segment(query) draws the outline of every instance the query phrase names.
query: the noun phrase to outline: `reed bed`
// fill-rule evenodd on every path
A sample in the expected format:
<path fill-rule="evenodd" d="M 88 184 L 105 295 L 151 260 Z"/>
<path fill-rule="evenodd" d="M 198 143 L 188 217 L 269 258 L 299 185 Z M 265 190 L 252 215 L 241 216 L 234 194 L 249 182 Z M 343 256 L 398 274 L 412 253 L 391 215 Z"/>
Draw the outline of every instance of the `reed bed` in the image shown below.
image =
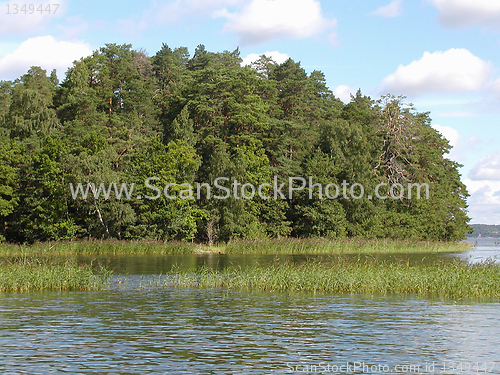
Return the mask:
<path fill-rule="evenodd" d="M 79 265 L 75 260 L 67 259 L 61 259 L 57 260 L 32 257 L 15 257 L 17 258 L 3 259 L 0 263 L 0 292 L 21 292 L 45 290 L 104 290 L 107 282 L 112 273 L 101 267 L 93 267 L 90 265 Z"/>
<path fill-rule="evenodd" d="M 178 242 L 138 241 L 119 241 L 115 240 L 89 241 L 66 241 L 44 242 L 36 243 L 29 245 L 0 244 L 0 256 L 50 256 L 73 255 L 107 255 L 130 254 L 183 254 L 194 253 L 199 250 L 200 245 L 192 243 Z"/>
<path fill-rule="evenodd" d="M 222 252 L 227 253 L 256 253 L 263 254 L 267 253 L 306 254 L 317 254 L 322 253 L 327 254 L 370 253 L 421 253 L 438 252 L 442 253 L 446 252 L 451 253 L 461 252 L 470 249 L 470 246 L 465 243 L 459 242 L 436 242 L 413 240 L 379 239 L 345 238 L 334 239 L 314 238 L 306 239 L 284 238 L 282 239 L 268 239 L 249 241 L 241 240 L 231 241 L 223 247 Z"/>
<path fill-rule="evenodd" d="M 345 259 L 329 264 L 317 263 L 307 263 L 299 265 L 283 264 L 269 267 L 229 268 L 222 272 L 204 268 L 195 273 L 180 273 L 170 276 L 166 285 L 180 287 L 244 289 L 254 291 L 283 292 L 299 292 L 378 295 L 399 294 L 459 299 L 500 299 L 500 267 L 492 263 L 469 265 L 457 261 L 452 263 L 440 262 L 432 265 L 412 264 L 405 262 L 398 263 L 368 259 L 353 260 Z"/>
<path fill-rule="evenodd" d="M 202 253 L 275 254 L 337 254 L 360 253 L 408 253 L 461 252 L 470 248 L 467 244 L 454 242 L 431 242 L 411 240 L 373 239 L 348 238 L 344 239 L 326 239 L 318 238 L 306 239 L 284 238 L 285 239 L 236 240 L 226 243 L 221 243 L 211 247 L 195 243 L 150 241 L 120 241 L 114 240 L 92 241 L 63 241 L 36 243 L 31 245 L 0 244 L 0 256 L 14 256 L 18 255 L 29 256 L 89 255 L 148 254 L 179 254 Z"/>

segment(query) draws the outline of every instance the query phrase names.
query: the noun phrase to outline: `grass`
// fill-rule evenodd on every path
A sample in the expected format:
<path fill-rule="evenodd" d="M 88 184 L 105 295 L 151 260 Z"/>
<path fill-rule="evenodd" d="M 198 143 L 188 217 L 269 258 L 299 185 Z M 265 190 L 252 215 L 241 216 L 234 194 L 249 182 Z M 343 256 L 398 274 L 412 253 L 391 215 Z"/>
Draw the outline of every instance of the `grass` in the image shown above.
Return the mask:
<path fill-rule="evenodd" d="M 194 243 L 176 242 L 136 241 L 127 241 L 109 240 L 99 241 L 67 241 L 41 242 L 30 245 L 0 244 L 0 256 L 50 256 L 73 255 L 108 255 L 131 254 L 180 254 L 195 253 L 200 246 Z"/>
<path fill-rule="evenodd" d="M 171 283 L 180 286 L 215 287 L 270 291 L 343 293 L 360 294 L 410 294 L 460 298 L 500 298 L 500 268 L 492 264 L 469 265 L 459 262 L 443 261 L 431 264 L 388 261 L 362 256 L 343 257 L 342 254 L 415 253 L 461 252 L 469 248 L 466 244 L 407 240 L 373 239 L 273 239 L 250 241 L 239 240 L 211 247 L 194 243 L 139 241 L 63 241 L 22 245 L 0 244 L 0 292 L 39 290 L 87 290 L 104 288 L 110 272 L 80 265 L 73 260 L 54 260 L 56 256 L 67 258 L 76 255 L 163 254 L 186 254 L 204 252 L 251 254 L 329 254 L 327 261 L 296 265 L 285 264 L 268 267 L 230 268 L 222 272 L 205 269 L 194 274 L 181 272 L 169 277 Z"/>
<path fill-rule="evenodd" d="M 95 241 L 62 241 L 38 243 L 31 245 L 0 244 L 0 256 L 14 256 L 18 255 L 29 256 L 89 255 L 147 254 L 183 254 L 209 252 L 222 253 L 257 254 L 325 254 L 372 253 L 449 252 L 458 252 L 467 250 L 468 246 L 464 243 L 448 242 L 432 242 L 411 240 L 369 239 L 350 238 L 346 239 L 288 239 L 268 239 L 248 241 L 242 240 L 231 241 L 226 244 L 222 243 L 211 247 L 195 243 L 177 242 L 143 241 L 119 241 L 115 240 Z"/>
<path fill-rule="evenodd" d="M 356 260 L 339 257 L 334 263 L 307 263 L 299 265 L 283 264 L 269 267 L 229 268 L 222 272 L 204 268 L 196 273 L 180 273 L 170 276 L 167 285 L 181 287 L 214 288 L 219 287 L 257 291 L 280 292 L 303 292 L 345 294 L 358 294 L 375 295 L 400 294 L 459 299 L 500 299 L 500 268 L 492 263 L 469 265 L 459 262 L 439 262 L 433 265 L 411 264 L 407 262 L 397 263 L 364 258 Z"/>
<path fill-rule="evenodd" d="M 469 246 L 465 243 L 453 242 L 436 242 L 412 240 L 378 239 L 345 238 L 339 239 L 326 239 L 320 238 L 302 239 L 287 238 L 283 239 L 276 239 L 249 241 L 232 241 L 225 245 L 222 252 L 227 253 L 259 253 L 316 254 L 344 254 L 367 253 L 413 253 L 418 252 L 422 253 L 449 252 L 460 252 L 468 250 Z"/>
<path fill-rule="evenodd" d="M 17 257 L 13 258 L 7 258 L 0 261 L 0 292 L 22 292 L 44 290 L 100 290 L 104 289 L 111 273 L 103 268 L 97 270 L 90 265 L 78 265 L 75 260 L 67 259 L 61 259 L 57 260 L 32 257 Z"/>
<path fill-rule="evenodd" d="M 277 263 L 271 266 L 231 267 L 223 271 L 202 268 L 194 273 L 179 271 L 169 276 L 166 284 L 181 287 L 213 288 L 217 287 L 274 292 L 295 292 L 378 295 L 383 294 L 405 294 L 462 299 L 500 298 L 500 267 L 492 263 L 469 265 L 459 261 L 439 260 L 431 264 L 406 260 L 383 260 L 367 254 L 386 253 L 415 253 L 456 252 L 466 250 L 467 246 L 460 243 L 445 243 L 413 241 L 346 239 L 331 240 L 321 239 L 281 239 L 282 240 L 234 241 L 209 249 L 223 253 L 328 254 L 320 261 L 309 261 L 301 264 Z M 41 243 L 28 246 L 3 244 L 0 248 L 0 292 L 8 292 L 42 290 L 87 290 L 104 289 L 111 273 L 103 268 L 99 269 L 90 265 L 80 265 L 70 258 L 75 255 L 152 254 L 194 253 L 207 250 L 199 245 L 179 242 L 165 243 L 159 242 L 91 241 Z M 360 254 L 347 257 L 342 254 Z M 60 255 L 64 259 L 55 259 Z"/>

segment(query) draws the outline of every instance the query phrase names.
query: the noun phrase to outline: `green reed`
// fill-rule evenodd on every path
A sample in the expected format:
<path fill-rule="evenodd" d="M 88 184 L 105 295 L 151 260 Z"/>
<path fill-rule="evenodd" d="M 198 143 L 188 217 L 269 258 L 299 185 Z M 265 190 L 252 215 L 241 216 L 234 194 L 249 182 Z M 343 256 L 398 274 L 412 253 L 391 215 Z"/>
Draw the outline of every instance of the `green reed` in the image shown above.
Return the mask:
<path fill-rule="evenodd" d="M 24 257 L 5 258 L 0 261 L 0 292 L 20 292 L 44 290 L 101 290 L 105 288 L 107 281 L 111 275 L 111 272 L 102 267 L 93 267 L 90 265 L 79 265 L 75 260 L 69 259 L 54 259 L 24 256 Z"/>
<path fill-rule="evenodd" d="M 228 253 L 278 253 L 295 254 L 300 253 L 304 254 L 329 253 L 333 254 L 362 253 L 390 253 L 429 252 L 460 252 L 469 249 L 468 245 L 464 243 L 450 242 L 433 242 L 413 240 L 377 239 L 348 238 L 334 239 L 315 238 L 305 239 L 282 238 L 284 239 L 269 239 L 249 241 L 242 240 L 232 241 L 223 247 L 223 252 Z"/>
<path fill-rule="evenodd" d="M 500 267 L 490 262 L 472 265 L 468 265 L 459 261 L 453 262 L 440 262 L 430 265 L 424 265 L 420 263 L 382 261 L 373 259 L 361 258 L 357 259 L 340 258 L 328 263 L 308 262 L 300 265 L 284 264 L 269 267 L 229 268 L 222 272 L 204 268 L 195 273 L 180 273 L 170 276 L 167 285 L 183 287 L 215 288 L 217 287 L 274 292 L 299 292 L 378 295 L 397 294 L 439 297 L 456 299 L 471 298 L 475 299 L 486 298 L 500 298 Z"/>
<path fill-rule="evenodd" d="M 182 254 L 212 252 L 218 253 L 263 254 L 317 254 L 368 253 L 449 252 L 457 252 L 464 251 L 469 248 L 467 244 L 452 242 L 431 242 L 411 240 L 369 239 L 350 238 L 346 239 L 324 239 L 320 238 L 304 239 L 284 238 L 282 239 L 243 240 L 236 240 L 216 245 L 211 247 L 195 243 L 179 242 L 143 241 L 120 241 L 116 240 L 90 241 L 67 241 L 45 242 L 28 245 L 0 244 L 0 256 L 28 255 L 33 256 L 76 255 L 106 255 L 129 254 Z"/>
<path fill-rule="evenodd" d="M 175 254 L 194 253 L 199 250 L 200 246 L 194 243 L 176 242 L 142 241 L 120 241 L 116 240 L 90 241 L 82 240 L 84 241 L 66 241 L 44 242 L 36 243 L 28 245 L 0 244 L 0 256 L 13 256 L 18 255 L 41 256 L 78 255 L 107 255 L 130 254 Z"/>

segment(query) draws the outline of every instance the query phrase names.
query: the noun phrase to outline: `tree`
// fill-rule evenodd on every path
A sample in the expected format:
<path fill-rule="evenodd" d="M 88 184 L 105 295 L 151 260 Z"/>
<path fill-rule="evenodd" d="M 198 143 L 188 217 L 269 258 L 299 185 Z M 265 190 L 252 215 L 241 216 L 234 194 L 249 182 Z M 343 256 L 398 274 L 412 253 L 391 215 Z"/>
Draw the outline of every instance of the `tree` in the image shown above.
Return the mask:
<path fill-rule="evenodd" d="M 55 88 L 49 77 L 46 76 L 46 71 L 38 67 L 31 67 L 27 74 L 23 75 L 13 88 L 11 102 L 9 106 L 9 111 L 4 125 L 11 130 L 11 137 L 18 137 L 22 140 L 31 137 L 37 137 L 42 138 L 59 125 L 59 121 L 56 115 L 53 100 Z"/>
<path fill-rule="evenodd" d="M 411 174 L 412 159 L 414 145 L 412 141 L 419 132 L 419 123 L 412 112 L 414 110 L 412 106 L 403 102 L 404 97 L 395 97 L 391 95 L 381 97 L 377 109 L 380 114 L 380 119 L 376 127 L 376 131 L 383 140 L 380 152 L 375 169 L 380 169 L 390 184 L 403 183 L 411 181 L 413 177 Z"/>
<path fill-rule="evenodd" d="M 197 225 L 206 215 L 205 211 L 196 205 L 196 192 L 190 191 L 189 186 L 193 186 L 196 173 L 200 165 L 200 161 L 193 147 L 180 141 L 172 141 L 165 147 L 157 137 L 145 151 L 135 157 L 134 162 L 136 169 L 133 174 L 133 179 L 138 187 L 135 194 L 145 197 L 151 197 L 151 199 L 136 200 L 133 204 L 137 217 L 137 223 L 128 229 L 127 236 L 132 238 L 143 237 L 166 240 L 190 240 L 194 238 L 198 230 Z M 149 184 L 157 189 L 147 188 L 145 181 L 151 178 Z M 167 192 L 171 198 L 166 197 L 165 188 L 171 184 Z"/>
<path fill-rule="evenodd" d="M 459 165 L 446 157 L 450 145 L 431 126 L 430 114 L 418 112 L 401 97 L 386 95 L 376 102 L 358 91 L 346 106 L 332 94 L 321 71 L 308 73 L 291 58 L 280 65 L 264 55 L 250 66 L 243 67 L 239 49 L 214 53 L 199 45 L 191 57 L 186 47 L 172 49 L 165 43 L 151 59 L 144 50 L 133 50 L 131 45 L 108 44 L 73 64 L 60 84 L 55 71 L 48 76 L 40 67 L 33 67 L 17 81 L 0 83 L 0 240 L 19 242 L 90 237 L 128 239 L 227 241 L 233 239 L 289 236 L 308 237 L 341 237 L 345 236 L 411 238 L 430 240 L 456 240 L 468 233 L 467 192 L 458 172 Z M 302 177 L 316 185 L 311 194 L 307 188 L 288 197 L 274 196 L 274 180 L 287 183 L 290 177 Z M 408 197 L 408 183 L 429 186 L 429 198 Z M 216 178 L 231 191 L 227 199 L 215 199 L 214 195 L 227 194 L 214 186 Z M 360 199 L 351 199 L 351 188 L 355 183 L 362 185 L 365 193 Z M 368 197 L 379 183 L 387 184 L 380 199 Z M 398 199 L 391 199 L 389 185 L 406 190 Z M 346 182 L 348 196 L 332 187 Z M 88 195 L 75 194 L 79 182 Z M 354 186 L 352 192 L 360 194 L 359 187 Z M 206 184 L 212 189 L 210 198 Z"/>
<path fill-rule="evenodd" d="M 11 104 L 13 91 L 12 92 L 13 83 L 9 81 L 0 81 L 0 127 L 4 127 L 7 120 L 7 116 L 9 112 L 9 109 Z"/>
<path fill-rule="evenodd" d="M 8 217 L 15 209 L 18 205 L 19 199 L 19 191 L 18 187 L 19 173 L 18 164 L 22 157 L 22 153 L 23 149 L 21 145 L 18 141 L 9 139 L 6 133 L 1 131 L 5 129 L 0 128 L 0 215 L 1 220 L 0 231 L 0 243 L 5 239 L 6 232 L 11 228 L 8 228 L 10 220 Z"/>

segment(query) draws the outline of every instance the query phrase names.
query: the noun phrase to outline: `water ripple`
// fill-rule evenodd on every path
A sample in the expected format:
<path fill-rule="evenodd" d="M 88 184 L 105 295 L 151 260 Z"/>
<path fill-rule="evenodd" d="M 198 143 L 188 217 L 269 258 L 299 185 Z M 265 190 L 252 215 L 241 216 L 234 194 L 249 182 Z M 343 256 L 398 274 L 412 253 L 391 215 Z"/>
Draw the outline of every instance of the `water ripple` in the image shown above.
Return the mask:
<path fill-rule="evenodd" d="M 246 374 L 291 373 L 291 367 L 327 363 L 332 365 L 355 361 L 394 366 L 400 364 L 420 364 L 444 361 L 490 362 L 500 358 L 500 304 L 457 304 L 423 299 L 388 297 L 292 295 L 282 294 L 261 294 L 219 290 L 177 289 L 153 288 L 147 291 L 125 288 L 99 292 L 85 292 L 6 294 L 0 298 L 0 335 L 1 373 L 47 374 L 52 373 L 89 374 Z M 500 363 L 492 373 L 499 373 Z"/>

